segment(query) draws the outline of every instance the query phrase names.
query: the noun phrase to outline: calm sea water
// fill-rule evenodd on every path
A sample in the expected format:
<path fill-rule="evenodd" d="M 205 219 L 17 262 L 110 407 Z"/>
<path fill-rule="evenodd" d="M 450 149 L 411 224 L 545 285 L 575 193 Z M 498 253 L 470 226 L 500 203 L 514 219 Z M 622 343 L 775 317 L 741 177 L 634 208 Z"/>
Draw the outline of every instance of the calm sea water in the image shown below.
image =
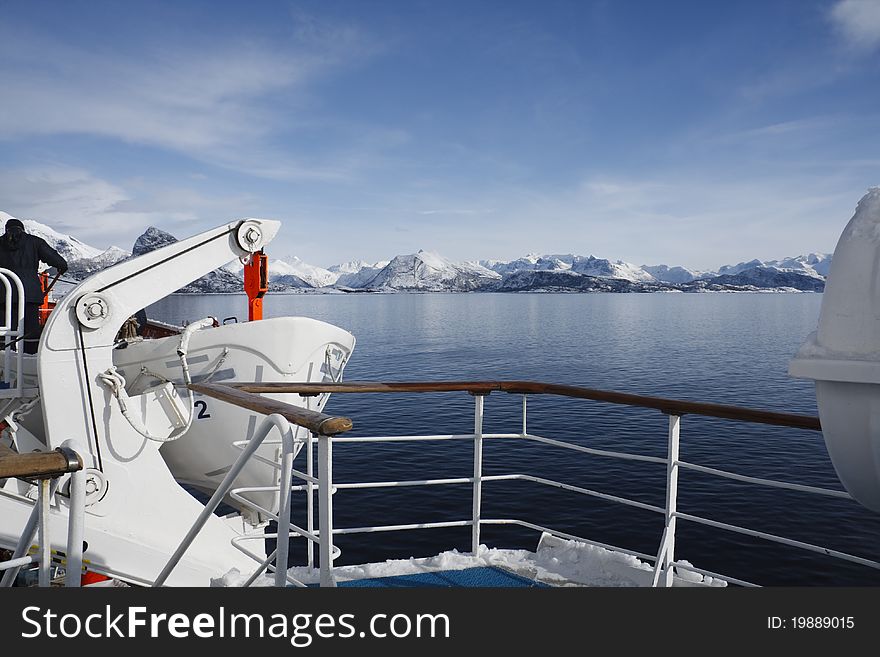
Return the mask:
<path fill-rule="evenodd" d="M 812 383 L 788 377 L 787 362 L 817 323 L 821 294 L 397 294 L 393 295 L 270 295 L 265 301 L 266 316 L 303 315 L 330 322 L 353 332 L 358 342 L 344 378 L 377 381 L 510 379 L 565 383 L 602 389 L 816 415 Z M 852 502 L 728 481 L 685 470 L 680 477 L 679 510 L 875 559 L 880 551 L 880 517 Z M 755 476 L 834 488 L 840 488 L 820 433 L 690 416 L 682 418 L 682 458 L 690 462 Z M 677 556 L 698 566 L 765 585 L 880 585 L 879 571 L 735 533 L 681 521 L 677 536 Z M 593 540 L 652 554 L 656 552 L 662 531 L 661 515 L 523 481 L 484 484 L 483 518 L 519 518 Z M 484 471 L 490 474 L 527 473 L 656 505 L 664 506 L 665 467 L 586 455 L 522 441 L 486 441 Z M 531 396 L 529 403 L 529 433 L 599 448 L 665 457 L 667 418 L 659 412 L 580 400 Z M 404 395 L 333 395 L 325 411 L 354 418 L 356 436 L 473 432 L 473 398 L 466 393 Z M 472 447 L 466 442 L 341 445 L 334 451 L 334 475 L 337 482 L 463 477 L 472 475 Z M 340 492 L 333 498 L 336 527 L 468 519 L 472 510 L 470 485 Z M 470 550 L 470 528 L 339 536 L 343 564 L 435 554 L 446 549 Z M 247 318 L 244 295 L 173 296 L 149 308 L 150 317 L 174 323 L 210 316 Z M 485 432 L 518 432 L 522 398 L 495 392 L 485 399 Z M 481 537 L 488 546 L 535 549 L 538 533 L 516 527 L 486 527 Z"/>

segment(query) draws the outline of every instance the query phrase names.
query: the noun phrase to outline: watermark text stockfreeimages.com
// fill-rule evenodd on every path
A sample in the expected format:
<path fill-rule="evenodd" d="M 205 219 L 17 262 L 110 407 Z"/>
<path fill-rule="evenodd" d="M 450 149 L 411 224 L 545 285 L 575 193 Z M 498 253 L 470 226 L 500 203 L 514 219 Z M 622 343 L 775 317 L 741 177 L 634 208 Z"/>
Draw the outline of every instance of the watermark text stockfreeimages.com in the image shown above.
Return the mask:
<path fill-rule="evenodd" d="M 56 613 L 52 609 L 35 606 L 25 607 L 21 613 L 22 628 L 20 636 L 25 639 L 40 638 L 156 638 L 198 638 L 211 639 L 234 638 L 263 638 L 286 639 L 293 647 L 309 647 L 315 639 L 412 638 L 441 639 L 451 637 L 450 618 L 445 614 L 376 613 L 360 619 L 356 614 L 302 613 L 291 614 L 275 613 L 233 613 L 220 606 L 214 613 L 155 613 L 142 606 L 133 606 L 115 610 L 107 604 L 103 611 L 86 615 L 75 613 Z"/>

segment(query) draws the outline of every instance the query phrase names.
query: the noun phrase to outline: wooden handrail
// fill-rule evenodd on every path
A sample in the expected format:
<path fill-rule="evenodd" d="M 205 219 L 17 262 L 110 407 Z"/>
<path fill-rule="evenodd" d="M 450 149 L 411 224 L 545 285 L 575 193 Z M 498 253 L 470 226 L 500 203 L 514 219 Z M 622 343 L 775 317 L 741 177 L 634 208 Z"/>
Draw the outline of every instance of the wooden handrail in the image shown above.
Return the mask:
<path fill-rule="evenodd" d="M 297 393 L 307 397 L 325 393 L 414 393 L 462 391 L 477 395 L 485 395 L 495 391 L 517 394 L 547 394 L 655 409 L 670 415 L 685 415 L 690 414 L 780 426 L 821 431 L 820 419 L 815 416 L 773 412 L 736 406 L 685 401 L 586 388 L 577 386 L 523 381 L 475 381 L 453 382 L 351 382 L 329 383 L 259 383 L 233 383 L 219 384 L 225 387 L 253 393 Z"/>
<path fill-rule="evenodd" d="M 83 463 L 81 457 L 72 450 L 66 447 L 60 447 L 53 451 L 45 452 L 18 453 L 6 446 L 0 446 L 0 478 L 38 478 L 55 477 L 83 469 Z"/>
<path fill-rule="evenodd" d="M 276 413 L 281 415 L 290 422 L 320 435 L 334 435 L 348 431 L 352 428 L 353 424 L 350 418 L 332 416 L 312 410 L 299 407 L 272 399 L 266 398 L 252 392 L 222 384 L 208 383 L 200 383 L 187 386 L 193 391 L 217 399 L 263 414 L 268 415 Z"/>

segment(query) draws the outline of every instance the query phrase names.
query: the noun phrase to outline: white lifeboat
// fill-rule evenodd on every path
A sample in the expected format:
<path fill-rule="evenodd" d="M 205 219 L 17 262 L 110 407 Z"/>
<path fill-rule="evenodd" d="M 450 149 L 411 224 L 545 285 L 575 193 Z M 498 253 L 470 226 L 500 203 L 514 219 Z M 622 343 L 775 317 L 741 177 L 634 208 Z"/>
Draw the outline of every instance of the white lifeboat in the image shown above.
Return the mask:
<path fill-rule="evenodd" d="M 809 336 L 790 364 L 789 373 L 793 376 L 815 380 L 818 409 L 827 450 L 840 480 L 852 497 L 868 508 L 880 513 L 880 187 L 874 187 L 860 200 L 855 213 L 844 230 L 836 247 L 823 298 L 817 331 Z"/>

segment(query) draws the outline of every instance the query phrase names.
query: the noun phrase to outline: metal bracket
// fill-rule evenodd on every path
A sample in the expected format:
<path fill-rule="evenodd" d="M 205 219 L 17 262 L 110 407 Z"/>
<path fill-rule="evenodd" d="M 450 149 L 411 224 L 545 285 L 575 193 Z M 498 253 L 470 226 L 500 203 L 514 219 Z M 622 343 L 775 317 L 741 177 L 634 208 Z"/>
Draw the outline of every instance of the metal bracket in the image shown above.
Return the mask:
<path fill-rule="evenodd" d="M 76 314 L 79 321 L 82 325 L 88 328 L 97 328 L 103 325 L 112 316 L 110 302 L 103 296 L 96 293 L 87 293 L 76 302 Z"/>
<path fill-rule="evenodd" d="M 61 446 L 53 450 L 63 455 L 67 461 L 67 468 L 68 472 L 73 472 L 81 470 L 83 466 L 82 461 L 76 451 L 66 446 Z"/>

